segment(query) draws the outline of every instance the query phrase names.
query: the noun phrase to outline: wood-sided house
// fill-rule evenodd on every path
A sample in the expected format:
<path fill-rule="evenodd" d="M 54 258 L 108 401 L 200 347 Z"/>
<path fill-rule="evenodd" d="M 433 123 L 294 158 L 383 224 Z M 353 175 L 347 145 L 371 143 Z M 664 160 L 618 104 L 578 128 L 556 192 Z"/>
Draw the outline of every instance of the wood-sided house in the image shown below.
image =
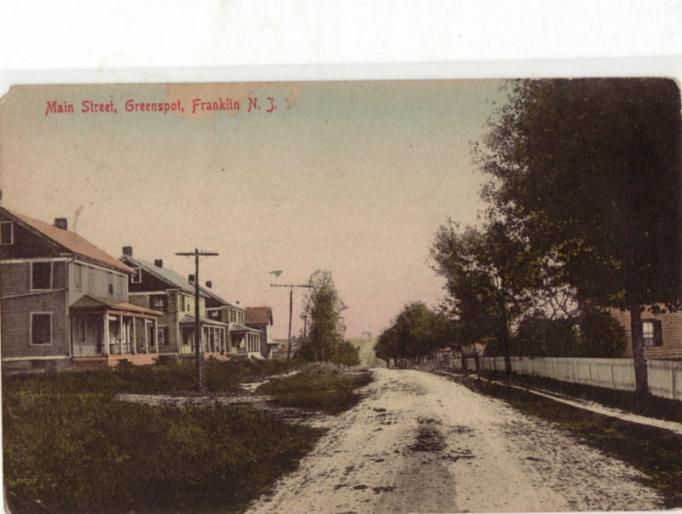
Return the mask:
<path fill-rule="evenodd" d="M 246 307 L 245 324 L 249 327 L 256 329 L 261 333 L 261 342 L 260 349 L 264 358 L 271 358 L 279 346 L 279 342 L 274 341 L 272 334 L 272 329 L 274 322 L 273 314 L 271 308 L 267 306 L 259 306 L 257 307 Z"/>
<path fill-rule="evenodd" d="M 54 369 L 74 366 L 112 366 L 124 359 L 136 364 L 150 364 L 158 357 L 156 326 L 159 313 L 151 309 L 130 304 L 128 300 L 128 280 L 133 270 L 77 234 L 69 230 L 66 218 L 57 218 L 52 225 L 0 207 L 0 309 L 1 341 L 3 372 L 18 369 Z"/>
<path fill-rule="evenodd" d="M 254 328 L 250 327 L 245 324 L 245 309 L 239 305 L 233 304 L 225 300 L 216 294 L 211 289 L 212 285 L 209 280 L 206 284 L 207 288 L 203 291 L 208 295 L 207 302 L 207 308 L 208 314 L 211 319 L 218 320 L 228 324 L 229 352 L 233 354 L 255 358 L 262 358 L 261 347 L 261 332 Z"/>
<path fill-rule="evenodd" d="M 165 267 L 161 258 L 152 262 L 133 256 L 133 248 L 125 245 L 121 262 L 132 270 L 129 280 L 130 302 L 141 307 L 162 312 L 158 325 L 159 350 L 161 355 L 168 356 L 190 357 L 194 355 L 195 327 L 195 286 L 192 275 L 186 278 L 173 270 Z M 206 302 L 210 297 L 205 288 L 200 288 L 200 320 L 202 335 L 202 347 L 205 358 L 213 357 L 222 360 L 227 359 L 227 334 L 228 324 L 208 316 Z"/>
<path fill-rule="evenodd" d="M 644 353 L 646 359 L 677 360 L 682 360 L 682 312 L 666 312 L 655 314 L 646 310 L 641 314 L 644 343 Z M 626 339 L 625 356 L 632 356 L 632 337 L 629 312 L 611 308 L 610 313 L 624 328 Z"/>

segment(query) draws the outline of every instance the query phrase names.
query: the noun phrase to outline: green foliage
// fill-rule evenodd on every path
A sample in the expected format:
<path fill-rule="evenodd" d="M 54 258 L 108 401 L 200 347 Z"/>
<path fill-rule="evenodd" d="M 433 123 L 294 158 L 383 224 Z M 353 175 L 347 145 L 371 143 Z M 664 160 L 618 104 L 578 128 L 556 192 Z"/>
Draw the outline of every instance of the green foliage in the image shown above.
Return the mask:
<path fill-rule="evenodd" d="M 283 472 L 293 467 L 302 454 L 310 450 L 320 432 L 307 427 L 280 422 L 271 416 L 249 408 L 219 407 L 194 408 L 153 407 L 116 401 L 108 394 L 38 393 L 5 386 L 3 397 L 4 472 L 7 499 L 13 513 L 32 513 L 185 512 L 238 510 L 267 487 Z"/>
<path fill-rule="evenodd" d="M 377 357 L 387 361 L 400 358 L 415 359 L 427 355 L 432 351 L 449 343 L 452 336 L 453 326 L 449 319 L 442 312 L 430 310 L 423 302 L 415 302 L 405 306 L 392 325 L 379 336 L 375 349 L 375 353 Z"/>
<path fill-rule="evenodd" d="M 482 231 L 469 227 L 460 232 L 458 224 L 450 222 L 440 227 L 436 235 L 431 251 L 435 271 L 445 278 L 449 312 L 458 320 L 458 339 L 461 345 L 484 341 L 496 341 L 505 355 L 509 355 L 509 332 L 512 321 L 524 313 L 532 305 L 533 291 L 541 282 L 541 260 L 517 226 L 509 220 L 505 222 L 491 213 Z"/>
<path fill-rule="evenodd" d="M 3 387 L 7 382 L 12 387 L 36 392 L 79 393 L 84 391 L 102 393 L 176 393 L 192 391 L 196 388 L 196 368 L 193 360 L 185 360 L 178 362 L 148 366 L 118 366 L 113 369 L 107 369 L 77 372 L 65 372 L 47 376 L 19 376 L 3 378 Z M 205 364 L 206 389 L 211 392 L 222 392 L 238 390 L 240 382 L 251 381 L 259 381 L 268 375 L 284 373 L 286 369 L 286 362 L 277 360 L 243 360 L 221 361 L 210 359 Z"/>
<path fill-rule="evenodd" d="M 580 356 L 580 340 L 578 336 L 578 332 L 575 328 L 576 322 L 572 319 L 525 318 L 521 321 L 515 335 L 512 339 L 512 354 L 522 356 L 540 356 L 555 357 Z"/>
<path fill-rule="evenodd" d="M 587 357 L 622 357 L 626 347 L 626 339 L 624 327 L 608 313 L 592 309 L 586 312 L 584 316 L 580 319 L 580 331 L 581 347 L 580 356 Z"/>
<path fill-rule="evenodd" d="M 644 395 L 648 390 L 640 314 L 645 305 L 665 304 L 672 310 L 680 306 L 679 179 L 682 117 L 679 86 L 671 79 L 551 79 L 510 81 L 508 102 L 489 120 L 489 131 L 482 146 L 478 148 L 477 160 L 494 179 L 484 193 L 496 209 L 519 225 L 536 250 L 550 257 L 559 281 L 574 288 L 580 301 L 590 300 L 599 305 L 628 309 L 632 318 L 631 331 L 638 394 Z"/>
<path fill-rule="evenodd" d="M 622 357 L 625 347 L 625 335 L 623 327 L 609 314 L 591 308 L 578 317 L 561 319 L 552 319 L 540 317 L 528 317 L 520 321 L 515 334 L 511 340 L 511 350 L 513 355 L 520 356 L 555 357 Z M 503 355 L 503 349 L 493 342 L 486 347 L 485 354 L 490 356 Z"/>
<path fill-rule="evenodd" d="M 603 305 L 630 308 L 634 305 L 664 302 L 677 303 L 679 295 L 679 226 L 678 222 L 680 129 L 680 92 L 674 81 L 662 79 L 581 79 L 577 80 L 524 80 L 509 82 L 509 100 L 489 122 L 490 130 L 477 155 L 483 169 L 494 177 L 495 183 L 488 190 L 488 198 L 520 223 L 536 248 L 552 253 L 564 281 L 576 288 L 581 299 L 592 299 Z"/>
<path fill-rule="evenodd" d="M 344 329 L 340 313 L 343 307 L 343 303 L 338 296 L 330 271 L 319 270 L 311 275 L 309 282 L 312 286 L 305 300 L 304 312 L 310 320 L 309 330 L 297 354 L 302 358 L 309 361 L 327 361 L 332 360 L 338 349 L 343 342 Z"/>
<path fill-rule="evenodd" d="M 359 349 L 348 341 L 342 341 L 341 343 L 337 344 L 331 357 L 330 362 L 346 366 L 356 366 L 360 364 Z"/>
<path fill-rule="evenodd" d="M 317 410 L 329 413 L 337 413 L 352 407 L 359 401 L 360 397 L 354 390 L 371 382 L 372 376 L 370 372 L 348 372 L 332 365 L 324 366 L 311 365 L 295 375 L 275 379 L 260 386 L 258 392 L 275 396 L 275 403 L 283 406 Z"/>

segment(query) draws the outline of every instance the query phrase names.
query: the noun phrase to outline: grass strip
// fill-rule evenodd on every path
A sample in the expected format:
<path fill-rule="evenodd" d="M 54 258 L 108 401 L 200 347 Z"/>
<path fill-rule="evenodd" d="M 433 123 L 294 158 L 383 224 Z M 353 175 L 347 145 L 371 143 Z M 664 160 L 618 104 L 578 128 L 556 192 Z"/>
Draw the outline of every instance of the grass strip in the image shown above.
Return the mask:
<path fill-rule="evenodd" d="M 288 407 L 293 407 L 333 414 L 339 413 L 352 407 L 362 398 L 355 390 L 371 382 L 373 377 L 370 371 L 356 372 L 349 372 L 329 367 L 322 367 L 310 366 L 298 374 L 274 379 L 258 388 L 257 392 L 274 396 L 273 402 L 278 405 Z"/>
<path fill-rule="evenodd" d="M 191 359 L 175 362 L 145 366 L 120 365 L 112 369 L 61 372 L 57 374 L 3 377 L 3 390 L 20 391 L 39 393 L 80 393 L 85 392 L 110 394 L 117 393 L 163 393 L 167 394 L 193 392 L 196 386 L 196 365 Z M 247 360 L 219 361 L 209 359 L 205 364 L 205 382 L 208 392 L 236 392 L 241 382 L 260 381 L 271 375 L 284 373 L 286 369 L 286 362 L 277 360 Z"/>

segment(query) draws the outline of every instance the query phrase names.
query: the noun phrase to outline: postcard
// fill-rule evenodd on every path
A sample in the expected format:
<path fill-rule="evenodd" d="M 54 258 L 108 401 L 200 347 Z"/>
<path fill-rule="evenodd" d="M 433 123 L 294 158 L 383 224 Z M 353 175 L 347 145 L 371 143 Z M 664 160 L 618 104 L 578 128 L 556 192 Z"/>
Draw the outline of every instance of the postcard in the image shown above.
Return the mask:
<path fill-rule="evenodd" d="M 2 378 L 3 487 L 6 511 L 14 513 L 290 513 L 519 512 L 656 510 L 682 507 L 682 329 L 679 245 L 682 110 L 679 83 L 663 76 L 634 78 L 389 80 L 81 85 L 15 85 L 0 100 L 0 339 Z"/>

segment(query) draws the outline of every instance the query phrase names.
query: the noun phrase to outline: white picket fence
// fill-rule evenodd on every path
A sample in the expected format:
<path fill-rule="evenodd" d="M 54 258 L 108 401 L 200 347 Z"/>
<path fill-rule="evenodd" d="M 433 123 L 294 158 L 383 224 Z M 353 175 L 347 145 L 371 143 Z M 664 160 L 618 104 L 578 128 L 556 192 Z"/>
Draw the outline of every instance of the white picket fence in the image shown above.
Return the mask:
<path fill-rule="evenodd" d="M 512 372 L 518 374 L 545 377 L 567 382 L 594 386 L 618 390 L 635 391 L 635 379 L 634 364 L 632 358 L 560 358 L 538 357 L 511 357 Z M 676 361 L 651 360 L 647 362 L 648 374 L 648 383 L 651 394 L 665 398 L 682 401 L 682 362 Z M 504 371 L 504 357 L 479 357 L 480 370 Z M 476 358 L 465 358 L 467 370 L 476 370 Z M 456 369 L 462 369 L 462 360 L 458 358 L 451 358 L 450 366 Z"/>

